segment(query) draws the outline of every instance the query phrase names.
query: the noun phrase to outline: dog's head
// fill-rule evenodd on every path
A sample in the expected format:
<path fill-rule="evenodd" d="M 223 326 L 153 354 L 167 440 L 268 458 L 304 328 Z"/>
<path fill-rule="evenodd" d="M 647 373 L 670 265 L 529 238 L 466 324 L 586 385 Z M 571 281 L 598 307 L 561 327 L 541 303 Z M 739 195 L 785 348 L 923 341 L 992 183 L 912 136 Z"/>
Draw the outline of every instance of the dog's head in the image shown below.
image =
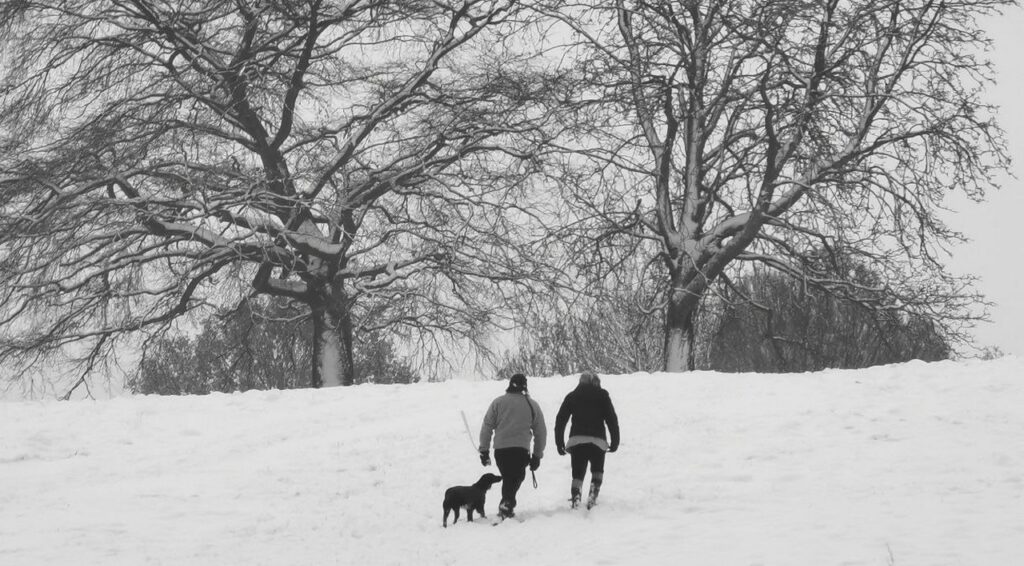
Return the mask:
<path fill-rule="evenodd" d="M 477 483 L 478 486 L 485 490 L 489 489 L 492 485 L 502 481 L 502 477 L 491 473 L 486 473 L 481 476 Z"/>

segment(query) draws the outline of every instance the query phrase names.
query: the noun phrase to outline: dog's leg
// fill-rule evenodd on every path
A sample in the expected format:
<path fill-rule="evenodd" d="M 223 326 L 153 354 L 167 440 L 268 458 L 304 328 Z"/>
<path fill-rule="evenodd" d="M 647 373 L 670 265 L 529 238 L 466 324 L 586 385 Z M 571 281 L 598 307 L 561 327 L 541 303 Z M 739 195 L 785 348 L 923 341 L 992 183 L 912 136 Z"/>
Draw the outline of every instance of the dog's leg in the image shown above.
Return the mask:
<path fill-rule="evenodd" d="M 474 507 L 470 506 L 467 506 L 467 521 L 471 522 L 473 521 L 473 517 Z"/>
<path fill-rule="evenodd" d="M 446 528 L 447 526 L 447 520 L 449 513 L 451 509 L 446 503 L 443 507 L 444 508 L 443 523 L 443 527 Z"/>
<path fill-rule="evenodd" d="M 460 516 L 460 507 L 462 506 L 455 506 L 453 509 L 454 512 L 453 525 L 457 522 Z"/>

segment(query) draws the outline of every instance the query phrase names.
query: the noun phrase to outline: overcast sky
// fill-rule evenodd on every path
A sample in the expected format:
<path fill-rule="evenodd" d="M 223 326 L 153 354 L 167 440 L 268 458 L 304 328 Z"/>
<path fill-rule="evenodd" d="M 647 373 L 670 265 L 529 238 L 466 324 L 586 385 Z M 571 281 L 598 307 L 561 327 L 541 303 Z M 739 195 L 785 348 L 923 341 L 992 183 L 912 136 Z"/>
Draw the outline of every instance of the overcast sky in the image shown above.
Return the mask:
<path fill-rule="evenodd" d="M 995 65 L 998 83 L 987 96 L 988 100 L 1000 107 L 999 121 L 1006 133 L 1016 179 L 1006 179 L 1001 190 L 989 192 L 985 203 L 976 204 L 960 200 L 949 202 L 958 209 L 948 223 L 965 234 L 973 241 L 956 249 L 949 265 L 955 273 L 978 275 L 982 280 L 977 288 L 996 304 L 990 311 L 992 323 L 979 325 L 975 332 L 978 346 L 997 346 L 1005 352 L 1024 357 L 1024 273 L 1022 246 L 1024 242 L 1024 192 L 1024 9 L 1014 8 L 1001 17 L 982 20 L 982 24 L 995 42 L 990 57 Z"/>

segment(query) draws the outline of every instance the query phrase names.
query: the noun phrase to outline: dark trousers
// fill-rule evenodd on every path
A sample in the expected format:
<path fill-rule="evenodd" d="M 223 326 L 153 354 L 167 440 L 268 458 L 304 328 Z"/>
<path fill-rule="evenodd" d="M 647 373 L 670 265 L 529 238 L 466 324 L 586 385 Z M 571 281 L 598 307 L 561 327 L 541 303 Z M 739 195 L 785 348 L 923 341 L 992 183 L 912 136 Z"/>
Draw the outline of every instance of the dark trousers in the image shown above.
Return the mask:
<path fill-rule="evenodd" d="M 495 463 L 502 477 L 502 501 L 507 502 L 512 509 L 516 506 L 516 495 L 525 478 L 526 470 L 529 464 L 529 451 L 524 448 L 503 448 L 494 450 Z"/>
<path fill-rule="evenodd" d="M 567 449 L 571 456 L 572 479 L 583 481 L 589 463 L 592 478 L 602 478 L 604 469 L 605 457 L 605 451 L 593 444 L 588 443 L 577 445 Z"/>

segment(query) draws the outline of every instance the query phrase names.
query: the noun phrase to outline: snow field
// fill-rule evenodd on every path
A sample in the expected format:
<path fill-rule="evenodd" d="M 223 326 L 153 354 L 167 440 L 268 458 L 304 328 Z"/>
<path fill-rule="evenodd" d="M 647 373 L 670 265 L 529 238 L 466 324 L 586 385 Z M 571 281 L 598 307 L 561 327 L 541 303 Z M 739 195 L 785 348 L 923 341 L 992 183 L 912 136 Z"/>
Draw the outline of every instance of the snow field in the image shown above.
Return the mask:
<path fill-rule="evenodd" d="M 601 376 L 618 410 L 623 435 L 620 450 L 608 456 L 600 506 L 590 511 L 568 509 L 569 459 L 556 454 L 553 437 L 554 418 L 562 398 L 576 385 L 576 377 L 530 378 L 530 392 L 544 410 L 550 441 L 533 489 L 529 474 L 519 495 L 519 522 L 464 521 L 441 529 L 441 501 L 446 487 L 473 483 L 484 471 L 465 431 L 460 411 L 467 413 L 475 445 L 480 420 L 490 400 L 504 391 L 504 382 L 458 382 L 320 390 L 277 391 L 198 397 L 134 397 L 95 402 L 0 402 L 0 565 L 162 564 L 267 565 L 423 564 L 554 565 L 584 564 L 801 565 L 1012 565 L 1024 550 L 1024 363 L 1014 357 L 987 362 L 911 363 L 860 370 L 781 375 L 696 373 Z M 488 518 L 496 516 L 500 485 L 488 492 Z"/>

